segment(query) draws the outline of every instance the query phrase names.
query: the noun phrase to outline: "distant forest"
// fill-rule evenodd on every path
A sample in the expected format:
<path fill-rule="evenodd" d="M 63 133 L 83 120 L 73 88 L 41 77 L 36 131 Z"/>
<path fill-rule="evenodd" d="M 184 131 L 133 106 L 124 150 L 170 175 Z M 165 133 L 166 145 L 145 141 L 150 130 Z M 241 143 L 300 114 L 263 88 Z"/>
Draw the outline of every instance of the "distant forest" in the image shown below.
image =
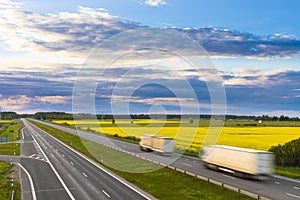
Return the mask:
<path fill-rule="evenodd" d="M 95 119 L 95 116 L 96 115 L 81 113 L 77 114 L 73 114 L 62 112 L 38 112 L 34 114 L 18 114 L 15 112 L 0 112 L 0 119 L 7 120 L 18 118 L 32 118 L 42 120 L 62 120 L 83 119 Z M 203 120 L 214 119 L 224 119 L 224 116 L 220 115 L 214 115 L 214 116 L 206 114 L 197 115 L 193 114 L 178 115 L 172 114 L 172 115 L 150 114 L 152 115 L 144 114 L 133 114 L 129 116 L 127 115 L 123 115 L 101 114 L 97 114 L 96 117 L 99 119 L 107 120 L 108 119 L 166 119 L 181 119 L 179 118 L 188 119 L 199 119 Z M 290 117 L 282 115 L 280 116 L 270 116 L 266 115 L 258 116 L 250 116 L 226 115 L 224 120 L 247 120 L 260 121 L 258 120 L 267 121 L 300 121 L 300 117 Z"/>

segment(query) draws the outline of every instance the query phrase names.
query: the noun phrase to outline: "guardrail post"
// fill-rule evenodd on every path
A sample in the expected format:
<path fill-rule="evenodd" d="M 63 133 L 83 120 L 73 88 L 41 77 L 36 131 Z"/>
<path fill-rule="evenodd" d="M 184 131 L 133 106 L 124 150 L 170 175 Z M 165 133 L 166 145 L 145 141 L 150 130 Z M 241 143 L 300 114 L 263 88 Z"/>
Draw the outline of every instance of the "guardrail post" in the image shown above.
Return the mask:
<path fill-rule="evenodd" d="M 221 187 L 224 188 L 224 183 L 221 183 Z"/>
<path fill-rule="evenodd" d="M 260 200 L 261 199 L 259 195 L 257 196 L 257 200 Z"/>
<path fill-rule="evenodd" d="M 238 187 L 238 195 L 240 195 L 240 189 Z"/>

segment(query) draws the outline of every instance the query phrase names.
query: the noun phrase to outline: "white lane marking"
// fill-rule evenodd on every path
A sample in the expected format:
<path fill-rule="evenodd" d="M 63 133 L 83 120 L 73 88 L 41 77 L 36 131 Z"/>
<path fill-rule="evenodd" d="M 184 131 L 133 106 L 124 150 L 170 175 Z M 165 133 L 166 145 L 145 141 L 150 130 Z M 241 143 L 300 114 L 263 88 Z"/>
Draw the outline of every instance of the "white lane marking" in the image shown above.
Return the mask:
<path fill-rule="evenodd" d="M 42 153 L 44 157 L 47 161 L 55 174 L 63 186 L 67 193 L 71 199 L 71 200 L 75 200 L 74 196 L 72 194 L 62 179 L 54 167 L 51 162 L 46 155 L 36 140 L 34 135 L 32 133 L 32 136 L 37 145 Z M 32 128 L 31 129 L 34 131 Z"/>
<path fill-rule="evenodd" d="M 228 175 L 222 174 L 223 176 L 228 178 L 233 179 L 235 180 L 236 178 Z"/>
<path fill-rule="evenodd" d="M 31 154 L 33 155 L 29 156 L 29 158 L 32 158 L 38 155 L 36 154 Z"/>
<path fill-rule="evenodd" d="M 292 187 L 295 189 L 299 190 L 300 188 L 298 187 Z"/>
<path fill-rule="evenodd" d="M 294 195 L 295 194 L 286 193 L 286 195 L 300 199 L 300 196 Z"/>
<path fill-rule="evenodd" d="M 23 132 L 24 128 L 21 129 L 22 140 L 24 140 L 24 130 Z"/>
<path fill-rule="evenodd" d="M 63 157 L 66 157 L 64 156 L 66 155 L 62 154 Z"/>
<path fill-rule="evenodd" d="M 136 188 L 113 174 L 97 164 L 95 161 L 93 161 L 89 158 L 73 149 L 61 141 L 44 131 L 37 127 L 39 129 L 49 136 L 50 137 L 64 146 L 79 156 L 86 160 L 93 165 L 104 172 L 120 182 L 143 197 L 148 200 L 151 200 L 151 198 L 149 197 L 141 191 L 140 191 Z M 39 121 L 36 122 L 40 123 Z"/>
<path fill-rule="evenodd" d="M 31 176 L 27 170 L 19 163 L 17 163 L 27 175 L 30 183 L 31 191 L 33 200 L 37 200 L 34 186 Z"/>
<path fill-rule="evenodd" d="M 72 162 L 69 163 L 72 165 L 74 165 L 74 163 Z"/>
<path fill-rule="evenodd" d="M 192 165 L 185 163 L 182 164 L 190 167 L 192 166 Z"/>
<path fill-rule="evenodd" d="M 285 180 L 294 182 L 299 183 L 300 183 L 300 180 L 298 180 L 294 179 L 281 176 L 277 175 L 272 175 L 273 177 Z"/>
<path fill-rule="evenodd" d="M 83 176 L 85 176 L 87 179 L 87 175 L 83 172 L 83 174 L 82 172 Z"/>
<path fill-rule="evenodd" d="M 110 196 L 106 191 L 102 190 L 102 191 L 106 196 L 110 198 Z"/>
<path fill-rule="evenodd" d="M 277 182 L 273 182 L 278 185 L 281 183 Z"/>

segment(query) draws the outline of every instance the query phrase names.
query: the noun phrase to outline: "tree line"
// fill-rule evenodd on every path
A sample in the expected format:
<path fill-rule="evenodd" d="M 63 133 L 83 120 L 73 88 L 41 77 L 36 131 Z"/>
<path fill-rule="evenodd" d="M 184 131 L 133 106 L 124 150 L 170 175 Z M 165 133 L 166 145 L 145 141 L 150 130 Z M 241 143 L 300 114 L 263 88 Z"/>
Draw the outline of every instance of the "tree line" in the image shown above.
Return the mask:
<path fill-rule="evenodd" d="M 284 144 L 284 145 L 273 146 L 268 150 L 274 153 L 275 157 L 275 164 L 277 165 L 291 167 L 300 167 L 300 138 L 293 140 Z"/>
<path fill-rule="evenodd" d="M 260 116 L 230 115 L 218 115 L 200 114 L 202 115 L 196 114 L 185 114 L 181 115 L 175 114 L 169 114 L 165 115 L 159 114 L 135 114 L 125 115 L 119 114 L 115 115 L 109 114 L 96 114 L 97 119 L 137 119 L 192 119 L 196 119 L 205 120 L 214 119 L 237 120 L 247 120 L 260 121 L 258 120 L 267 121 L 300 121 L 300 117 L 289 117 L 284 115 L 278 116 L 272 116 L 264 115 Z M 95 115 L 90 114 L 86 113 L 80 113 L 74 114 L 63 112 L 38 112 L 34 114 L 18 114 L 15 112 L 0 112 L 0 119 L 5 119 L 9 120 L 17 118 L 22 118 L 31 117 L 36 119 L 67 120 L 73 120 L 74 118 L 79 119 L 95 119 Z"/>

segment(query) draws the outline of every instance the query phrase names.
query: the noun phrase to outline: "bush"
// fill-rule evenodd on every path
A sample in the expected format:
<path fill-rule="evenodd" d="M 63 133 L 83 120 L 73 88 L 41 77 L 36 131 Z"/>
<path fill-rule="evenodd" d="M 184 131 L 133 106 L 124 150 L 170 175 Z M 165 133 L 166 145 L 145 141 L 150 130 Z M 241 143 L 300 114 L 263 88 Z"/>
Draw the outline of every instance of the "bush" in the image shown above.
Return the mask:
<path fill-rule="evenodd" d="M 293 140 L 284 144 L 284 145 L 273 146 L 268 150 L 275 153 L 275 162 L 276 164 L 281 166 L 296 167 L 300 167 L 300 137 L 299 139 Z"/>

